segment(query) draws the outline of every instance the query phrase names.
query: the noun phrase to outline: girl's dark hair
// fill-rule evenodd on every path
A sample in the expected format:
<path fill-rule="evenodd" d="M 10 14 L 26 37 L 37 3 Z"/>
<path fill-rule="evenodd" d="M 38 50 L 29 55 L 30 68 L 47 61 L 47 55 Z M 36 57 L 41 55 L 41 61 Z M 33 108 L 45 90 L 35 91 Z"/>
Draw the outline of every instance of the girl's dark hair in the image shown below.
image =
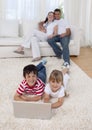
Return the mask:
<path fill-rule="evenodd" d="M 33 73 L 37 75 L 38 75 L 38 71 L 36 66 L 32 64 L 28 65 L 23 68 L 23 75 L 25 78 L 26 74 L 28 74 Z"/>
<path fill-rule="evenodd" d="M 51 11 L 49 12 L 48 13 L 48 14 L 45 20 L 44 21 L 45 24 L 48 20 L 48 15 L 51 13 L 55 14 L 53 13 L 55 12 Z"/>
<path fill-rule="evenodd" d="M 44 22 L 45 24 L 48 20 L 47 16 L 46 19 L 45 18 Z"/>

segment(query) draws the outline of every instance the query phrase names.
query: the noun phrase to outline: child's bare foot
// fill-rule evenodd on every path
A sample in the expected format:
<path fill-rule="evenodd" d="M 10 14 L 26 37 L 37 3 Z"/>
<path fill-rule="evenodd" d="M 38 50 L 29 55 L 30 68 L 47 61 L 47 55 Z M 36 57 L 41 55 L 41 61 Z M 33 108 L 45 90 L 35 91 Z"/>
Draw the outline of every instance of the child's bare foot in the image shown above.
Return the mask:
<path fill-rule="evenodd" d="M 69 97 L 70 93 L 69 95 L 69 92 L 65 91 L 65 97 Z"/>
<path fill-rule="evenodd" d="M 69 73 L 69 69 L 68 68 L 64 68 L 62 71 L 63 74 Z"/>

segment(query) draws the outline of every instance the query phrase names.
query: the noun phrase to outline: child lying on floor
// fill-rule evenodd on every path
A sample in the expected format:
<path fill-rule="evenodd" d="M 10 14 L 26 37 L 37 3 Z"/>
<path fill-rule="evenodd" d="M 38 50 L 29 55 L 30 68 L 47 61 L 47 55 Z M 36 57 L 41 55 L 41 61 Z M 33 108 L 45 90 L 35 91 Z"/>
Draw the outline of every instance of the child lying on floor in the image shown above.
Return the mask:
<path fill-rule="evenodd" d="M 47 84 L 45 88 L 44 101 L 45 103 L 49 102 L 51 98 L 58 98 L 56 102 L 55 100 L 54 104 L 53 102 L 51 106 L 53 108 L 57 108 L 61 106 L 63 104 L 64 100 L 64 96 L 68 96 L 68 93 L 66 91 L 66 86 L 68 82 L 69 78 L 68 72 L 70 71 L 66 68 L 62 70 L 62 72 L 58 70 L 53 70 L 50 75 L 49 79 L 49 83 Z"/>
<path fill-rule="evenodd" d="M 46 69 L 44 65 L 44 64 L 47 62 L 43 60 L 42 62 L 41 62 L 36 66 L 32 64 L 25 66 L 23 70 L 23 75 L 24 79 L 19 85 L 18 89 L 17 89 L 15 94 L 14 96 L 14 100 L 21 101 L 37 101 L 41 99 L 44 92 L 45 85 L 46 79 Z"/>

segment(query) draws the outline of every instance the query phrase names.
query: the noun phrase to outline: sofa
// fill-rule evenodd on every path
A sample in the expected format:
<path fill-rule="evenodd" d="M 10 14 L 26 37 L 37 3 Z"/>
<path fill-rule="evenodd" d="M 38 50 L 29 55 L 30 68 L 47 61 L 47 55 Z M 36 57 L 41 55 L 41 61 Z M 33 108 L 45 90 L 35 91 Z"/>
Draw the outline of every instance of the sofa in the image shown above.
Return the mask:
<path fill-rule="evenodd" d="M 0 58 L 15 57 L 32 57 L 31 48 L 25 48 L 25 54 L 23 55 L 14 53 L 13 51 L 18 48 L 18 46 L 22 44 L 24 40 L 30 32 L 30 35 L 36 27 L 37 29 L 37 25 L 38 21 L 37 20 L 33 21 L 29 21 L 23 20 L 24 21 L 12 20 L 0 20 Z M 81 29 L 73 25 L 71 25 L 71 35 L 69 47 L 70 52 L 70 56 L 78 56 L 80 53 L 80 47 L 81 33 Z M 48 43 L 46 42 L 40 42 L 37 44 L 39 44 L 41 52 L 41 56 L 55 56 L 55 55 L 52 49 Z M 60 45 L 60 43 L 58 43 L 56 44 Z"/>

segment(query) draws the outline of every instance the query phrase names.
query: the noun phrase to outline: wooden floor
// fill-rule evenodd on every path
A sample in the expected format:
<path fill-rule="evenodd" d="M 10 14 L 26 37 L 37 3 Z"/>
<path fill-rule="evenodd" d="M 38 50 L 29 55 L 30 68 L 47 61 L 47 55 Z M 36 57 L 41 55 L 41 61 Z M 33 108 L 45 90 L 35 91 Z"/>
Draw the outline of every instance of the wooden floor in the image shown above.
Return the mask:
<path fill-rule="evenodd" d="M 92 78 L 92 48 L 88 47 L 82 47 L 80 51 L 80 55 L 77 57 L 71 57 L 71 60 L 77 64 L 84 72 L 85 70 L 85 72 L 88 76 Z"/>

